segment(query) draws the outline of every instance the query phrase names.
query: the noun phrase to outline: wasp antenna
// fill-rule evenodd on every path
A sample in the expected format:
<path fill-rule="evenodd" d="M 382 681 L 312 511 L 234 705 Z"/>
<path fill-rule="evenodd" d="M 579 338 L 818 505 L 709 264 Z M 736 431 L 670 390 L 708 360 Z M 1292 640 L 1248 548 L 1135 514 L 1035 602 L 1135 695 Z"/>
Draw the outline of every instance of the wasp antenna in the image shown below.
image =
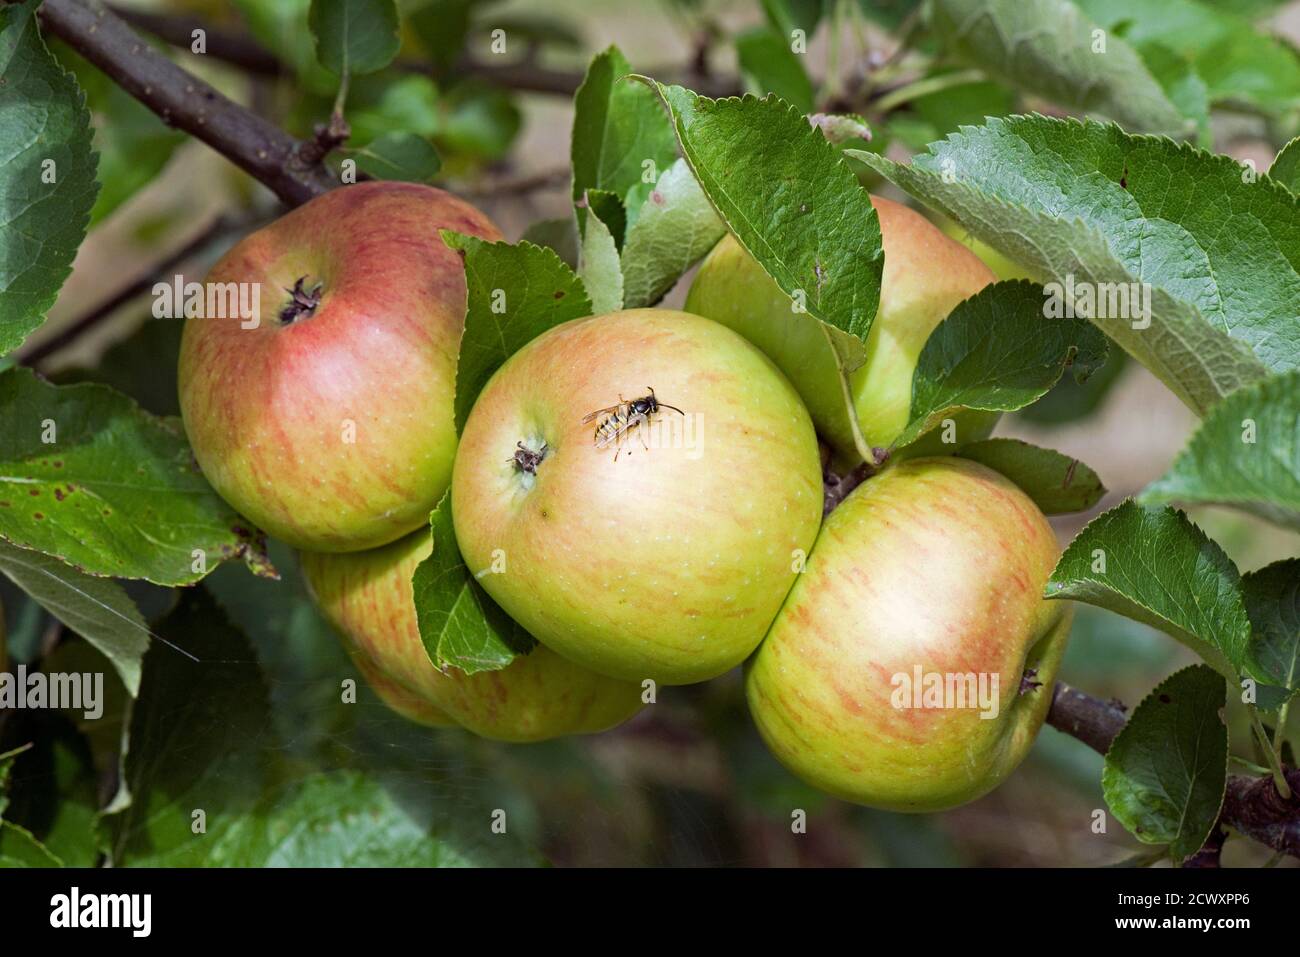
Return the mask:
<path fill-rule="evenodd" d="M 665 408 L 673 410 L 678 412 L 684 416 L 685 415 L 684 411 L 674 406 L 666 404 L 667 403 L 659 403 L 660 408 Z"/>

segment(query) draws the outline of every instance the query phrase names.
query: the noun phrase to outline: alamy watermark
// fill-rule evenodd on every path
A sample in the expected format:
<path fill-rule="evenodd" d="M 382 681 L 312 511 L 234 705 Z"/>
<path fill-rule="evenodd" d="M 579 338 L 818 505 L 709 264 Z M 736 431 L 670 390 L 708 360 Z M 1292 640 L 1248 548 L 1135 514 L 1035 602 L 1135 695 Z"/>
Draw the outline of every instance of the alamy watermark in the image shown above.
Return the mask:
<path fill-rule="evenodd" d="M 1042 314 L 1047 318 L 1117 319 L 1129 321 L 1132 329 L 1141 330 L 1150 327 L 1152 315 L 1152 285 L 1143 282 L 1113 283 L 1076 282 L 1074 274 L 1068 273 L 1064 283 L 1053 281 L 1044 285 L 1046 297 Z"/>
<path fill-rule="evenodd" d="M 915 665 L 911 674 L 904 672 L 895 673 L 891 679 L 891 704 L 895 709 L 940 710 L 979 709 L 981 719 L 992 719 L 998 716 L 1000 675 L 996 672 L 963 673 L 927 672 L 919 665 Z"/>
<path fill-rule="evenodd" d="M 88 721 L 99 719 L 103 713 L 103 673 L 47 673 L 40 671 L 28 673 L 26 665 L 19 664 L 14 673 L 0 672 L 0 710 L 55 709 L 80 710 Z"/>
<path fill-rule="evenodd" d="M 152 311 L 154 318 L 185 318 L 238 319 L 242 329 L 254 329 L 260 325 L 260 282 L 185 282 L 183 275 L 177 274 L 171 282 L 158 282 L 151 288 L 154 299 Z"/>

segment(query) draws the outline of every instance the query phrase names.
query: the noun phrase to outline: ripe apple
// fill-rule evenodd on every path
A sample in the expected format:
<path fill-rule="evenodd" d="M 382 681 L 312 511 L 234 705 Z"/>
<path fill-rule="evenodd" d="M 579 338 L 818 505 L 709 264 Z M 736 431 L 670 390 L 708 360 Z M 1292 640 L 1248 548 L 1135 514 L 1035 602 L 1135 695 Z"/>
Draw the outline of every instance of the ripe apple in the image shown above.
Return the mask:
<path fill-rule="evenodd" d="M 432 552 L 432 538 L 424 529 L 378 549 L 344 553 L 302 553 L 301 562 L 308 586 L 323 613 L 341 635 L 346 650 L 373 689 L 395 712 L 429 725 L 458 724 L 483 737 L 514 742 L 536 741 L 563 735 L 603 731 L 629 718 L 642 707 L 640 686 L 604 677 L 572 663 L 540 644 L 502 670 L 468 675 L 452 667 L 440 672 L 429 659 L 419 633 L 411 580 L 416 566 Z"/>
<path fill-rule="evenodd" d="M 452 512 L 461 553 L 488 593 L 538 640 L 582 665 L 619 678 L 679 685 L 711 678 L 742 662 L 762 639 L 793 580 L 795 564 L 816 538 L 823 498 L 818 447 L 810 419 L 793 387 L 762 353 L 736 333 L 707 319 L 670 310 L 637 309 L 573 321 L 546 331 L 512 356 L 485 386 L 465 424 L 452 478 Z M 612 444 L 597 448 L 597 435 L 611 431 L 603 416 L 588 420 L 589 413 L 650 395 L 682 411 L 661 407 Z M 519 447 L 544 454 L 533 470 L 523 469 L 514 457 Z"/>
<path fill-rule="evenodd" d="M 888 810 L 935 811 L 971 801 L 997 786 L 1024 758 L 1049 709 L 1055 672 L 1064 651 L 1072 610 L 1066 603 L 1041 598 L 1059 552 L 1055 536 L 1037 506 L 1007 478 L 975 462 L 947 457 L 911 459 L 868 479 L 827 517 L 809 561 L 749 668 L 745 682 L 749 706 L 760 733 L 779 760 L 808 783 L 847 800 Z M 959 696 L 929 697 L 937 680 L 966 689 L 965 709 Z M 1028 668 L 1035 672 L 1021 690 Z"/>
<path fill-rule="evenodd" d="M 949 238 L 917 212 L 890 200 L 871 196 L 878 218 L 885 252 L 879 308 L 865 345 L 866 363 L 850 375 L 854 406 L 864 435 L 872 446 L 889 447 L 909 421 L 913 375 L 919 354 L 933 329 L 962 301 L 997 279 L 969 249 Z M 730 233 L 707 255 L 688 293 L 685 308 L 754 337 L 755 343 L 770 353 L 782 343 L 765 337 L 789 321 L 793 303 Z M 997 422 L 997 414 L 964 409 L 954 417 L 957 444 L 986 437 Z M 954 449 L 955 445 L 944 445 L 938 428 L 908 447 L 907 455 L 936 454 Z"/>
<path fill-rule="evenodd" d="M 364 549 L 391 541 L 425 523 L 449 482 L 456 441 L 453 414 L 454 383 L 466 298 L 463 263 L 440 239 L 438 229 L 448 228 L 496 241 L 501 236 L 489 220 L 465 202 L 432 187 L 396 182 L 365 182 L 322 195 L 240 241 L 212 268 L 207 284 L 256 283 L 262 307 L 256 325 L 237 316 L 187 318 L 179 362 L 179 396 L 185 427 L 199 464 L 211 484 L 233 507 L 270 533 L 298 547 L 324 551 Z"/>

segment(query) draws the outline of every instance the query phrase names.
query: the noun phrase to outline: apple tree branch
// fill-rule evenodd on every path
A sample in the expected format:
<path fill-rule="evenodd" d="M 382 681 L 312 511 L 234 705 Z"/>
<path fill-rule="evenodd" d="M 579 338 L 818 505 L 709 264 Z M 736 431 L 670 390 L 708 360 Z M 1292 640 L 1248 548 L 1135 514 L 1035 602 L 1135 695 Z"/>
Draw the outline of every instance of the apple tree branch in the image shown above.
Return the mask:
<path fill-rule="evenodd" d="M 272 190 L 283 203 L 294 207 L 339 185 L 319 160 L 317 151 L 222 94 L 151 47 L 132 28 L 97 0 L 45 0 L 40 13 L 46 31 L 58 37 L 167 123 L 198 138 Z"/>
<path fill-rule="evenodd" d="M 1291 768 L 1285 771 L 1293 796 L 1289 799 L 1281 798 L 1270 777 L 1229 776 L 1219 819 L 1205 848 L 1194 857 L 1195 866 L 1205 866 L 1207 859 L 1217 860 L 1217 852 L 1222 843 L 1222 829 L 1229 829 L 1287 855 L 1300 858 L 1300 798 L 1296 797 L 1300 782 L 1300 769 Z M 1053 701 L 1046 720 L 1049 725 L 1081 741 L 1104 755 L 1127 720 L 1125 706 L 1115 701 L 1105 702 L 1059 681 L 1054 690 Z"/>

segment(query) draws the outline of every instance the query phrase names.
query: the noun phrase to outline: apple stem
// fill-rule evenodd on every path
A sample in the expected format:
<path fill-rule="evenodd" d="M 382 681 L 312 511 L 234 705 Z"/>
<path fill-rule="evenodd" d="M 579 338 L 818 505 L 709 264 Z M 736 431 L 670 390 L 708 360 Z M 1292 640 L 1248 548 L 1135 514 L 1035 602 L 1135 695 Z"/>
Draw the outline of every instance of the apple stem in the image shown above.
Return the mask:
<path fill-rule="evenodd" d="M 824 496 L 824 516 L 828 514 L 846 498 L 859 485 L 878 471 L 888 458 L 888 449 L 872 448 L 874 461 L 864 461 L 843 476 L 835 474 L 824 459 L 823 474 Z"/>

